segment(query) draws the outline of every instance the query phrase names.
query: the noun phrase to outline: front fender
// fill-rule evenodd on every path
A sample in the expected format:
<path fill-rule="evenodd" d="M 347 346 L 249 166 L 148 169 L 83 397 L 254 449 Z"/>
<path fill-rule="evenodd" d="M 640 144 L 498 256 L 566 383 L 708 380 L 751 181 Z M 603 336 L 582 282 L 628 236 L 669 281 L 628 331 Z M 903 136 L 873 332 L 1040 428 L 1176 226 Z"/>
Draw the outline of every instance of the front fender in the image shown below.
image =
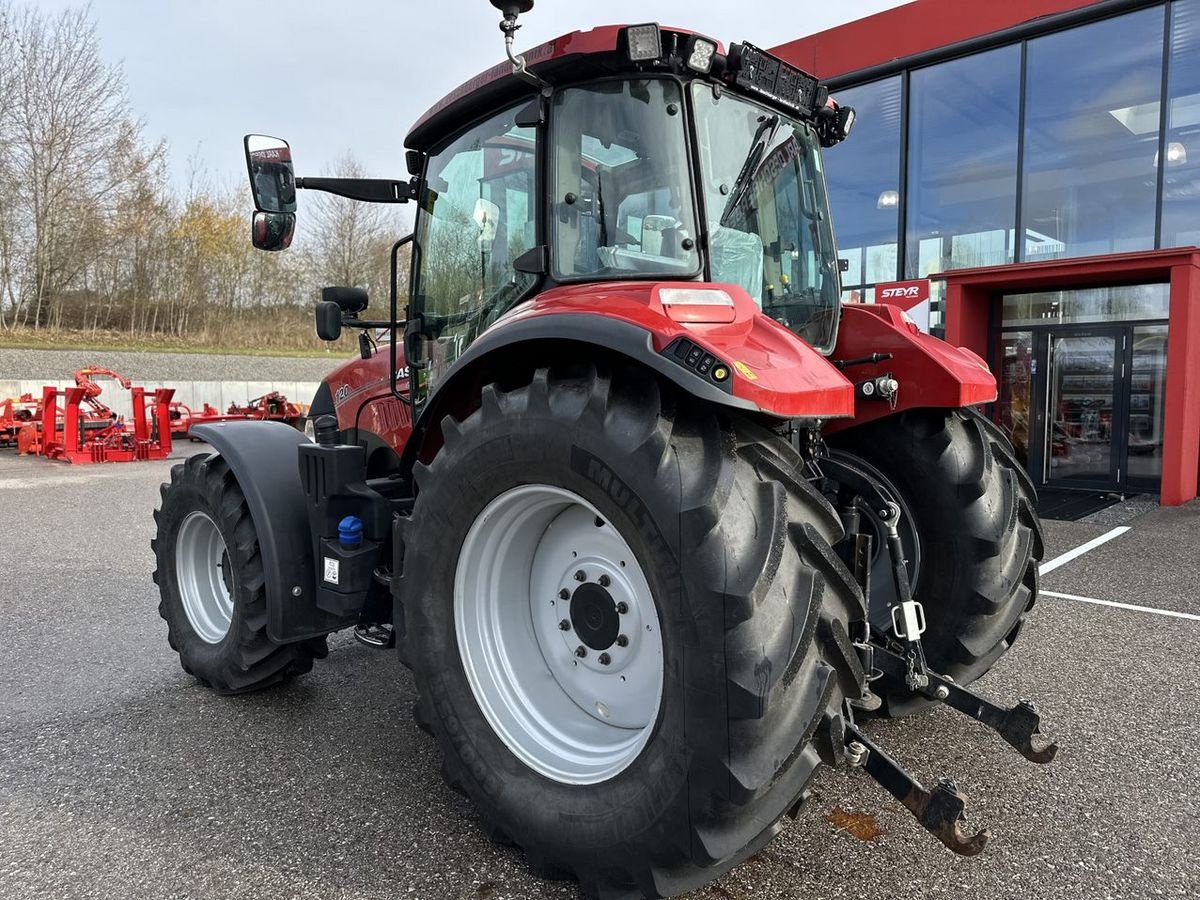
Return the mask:
<path fill-rule="evenodd" d="M 264 572 L 268 614 L 267 633 L 274 642 L 285 643 L 323 635 L 350 624 L 315 607 L 315 568 L 306 499 L 299 473 L 298 447 L 308 442 L 303 433 L 283 423 L 267 421 L 228 421 L 195 426 L 191 432 L 208 443 L 230 466 L 247 501 L 259 545 Z"/>
<path fill-rule="evenodd" d="M 837 360 L 861 359 L 875 353 L 891 353 L 891 358 L 877 363 L 856 365 L 847 369 L 846 374 L 856 383 L 889 374 L 900 384 L 895 404 L 872 398 L 858 398 L 853 420 L 831 422 L 825 430 L 830 433 L 878 419 L 910 408 L 961 408 L 992 402 L 998 397 L 996 380 L 985 361 L 971 351 L 953 346 L 910 325 L 898 308 L 889 304 L 846 304 L 843 309 L 837 344 L 833 356 Z"/>

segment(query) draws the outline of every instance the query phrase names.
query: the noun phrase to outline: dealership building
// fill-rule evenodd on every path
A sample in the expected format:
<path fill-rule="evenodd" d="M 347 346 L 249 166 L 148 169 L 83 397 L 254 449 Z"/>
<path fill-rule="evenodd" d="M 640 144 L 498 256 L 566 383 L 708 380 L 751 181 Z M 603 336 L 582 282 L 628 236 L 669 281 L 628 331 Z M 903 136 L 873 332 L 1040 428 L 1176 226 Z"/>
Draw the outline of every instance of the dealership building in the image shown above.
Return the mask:
<path fill-rule="evenodd" d="M 865 19 L 781 45 L 773 52 L 828 81 L 838 100 L 859 113 L 852 138 L 825 155 L 841 255 L 847 262 L 845 300 L 871 302 L 909 293 L 895 283 L 929 279 L 929 327 L 988 359 L 1001 387 L 992 415 L 1009 433 L 1038 485 L 1123 493 L 1159 493 L 1165 505 L 1196 498 L 1200 458 L 1200 49 L 1200 0 L 1003 0 L 918 0 Z"/>

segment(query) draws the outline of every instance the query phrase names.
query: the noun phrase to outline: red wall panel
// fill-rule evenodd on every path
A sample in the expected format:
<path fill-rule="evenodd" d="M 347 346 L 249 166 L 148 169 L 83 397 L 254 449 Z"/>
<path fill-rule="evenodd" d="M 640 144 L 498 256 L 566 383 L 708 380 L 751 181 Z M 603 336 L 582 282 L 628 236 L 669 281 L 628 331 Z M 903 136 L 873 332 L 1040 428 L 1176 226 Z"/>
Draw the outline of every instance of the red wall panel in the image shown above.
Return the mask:
<path fill-rule="evenodd" d="M 791 63 L 824 79 L 835 77 L 889 61 L 1005 29 L 1039 17 L 1061 13 L 1090 5 L 1097 0 L 917 0 L 881 13 L 777 46 L 772 51 Z"/>

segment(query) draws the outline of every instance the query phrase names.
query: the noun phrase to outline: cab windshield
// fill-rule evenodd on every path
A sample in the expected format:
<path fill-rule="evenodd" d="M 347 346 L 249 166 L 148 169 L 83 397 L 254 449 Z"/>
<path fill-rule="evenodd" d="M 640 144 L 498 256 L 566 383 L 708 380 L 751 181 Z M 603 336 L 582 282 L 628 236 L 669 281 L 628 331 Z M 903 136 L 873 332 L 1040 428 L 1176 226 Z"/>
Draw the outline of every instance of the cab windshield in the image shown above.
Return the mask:
<path fill-rule="evenodd" d="M 834 342 L 840 293 L 838 270 L 817 137 L 809 126 L 724 92 L 718 97 L 710 86 L 696 81 L 692 86 L 707 223 L 709 259 L 712 281 L 732 283 L 744 287 L 766 313 L 824 352 L 830 350 Z"/>

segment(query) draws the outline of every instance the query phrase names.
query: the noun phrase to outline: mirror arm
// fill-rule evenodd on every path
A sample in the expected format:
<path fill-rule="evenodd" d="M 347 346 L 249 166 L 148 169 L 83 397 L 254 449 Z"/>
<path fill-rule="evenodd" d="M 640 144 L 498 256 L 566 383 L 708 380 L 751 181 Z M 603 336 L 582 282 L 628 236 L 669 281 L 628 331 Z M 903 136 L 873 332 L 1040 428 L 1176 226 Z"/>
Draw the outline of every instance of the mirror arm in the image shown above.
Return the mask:
<path fill-rule="evenodd" d="M 389 384 L 392 395 L 403 403 L 415 407 L 415 390 L 410 376 L 410 397 L 401 394 L 397 386 L 397 336 L 398 294 L 397 288 L 398 258 L 400 249 L 414 240 L 415 231 L 397 241 L 392 247 L 390 265 L 391 272 L 390 295 L 390 321 L 388 325 L 390 332 L 390 344 L 389 348 L 390 362 Z M 406 357 L 406 364 L 411 372 L 416 371 Z"/>
<path fill-rule="evenodd" d="M 405 181 L 388 179 L 343 178 L 311 177 L 306 178 L 296 177 L 295 182 L 296 188 L 321 191 L 356 200 L 375 203 L 404 203 L 416 198 L 416 180 Z"/>

